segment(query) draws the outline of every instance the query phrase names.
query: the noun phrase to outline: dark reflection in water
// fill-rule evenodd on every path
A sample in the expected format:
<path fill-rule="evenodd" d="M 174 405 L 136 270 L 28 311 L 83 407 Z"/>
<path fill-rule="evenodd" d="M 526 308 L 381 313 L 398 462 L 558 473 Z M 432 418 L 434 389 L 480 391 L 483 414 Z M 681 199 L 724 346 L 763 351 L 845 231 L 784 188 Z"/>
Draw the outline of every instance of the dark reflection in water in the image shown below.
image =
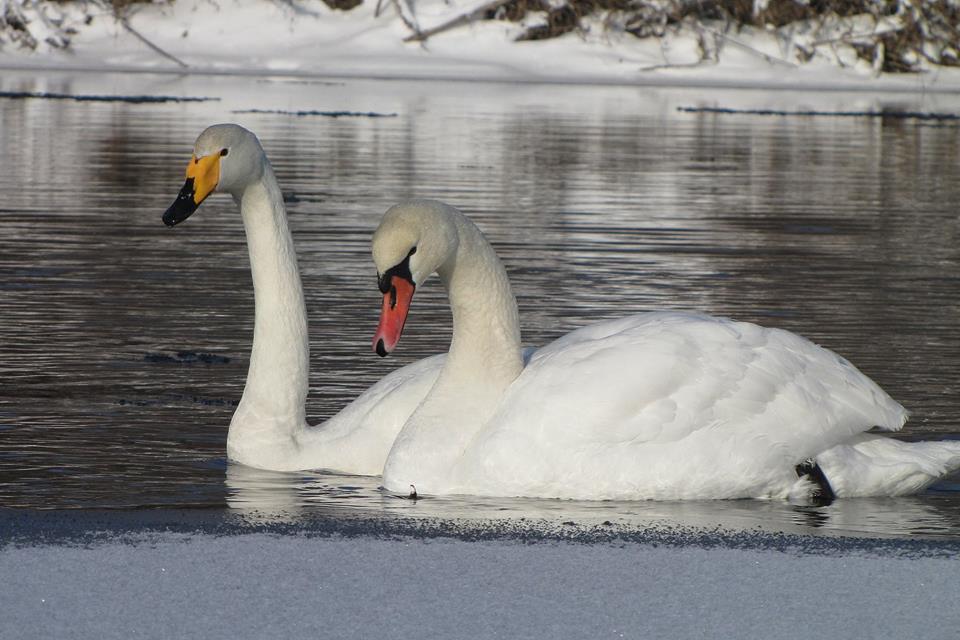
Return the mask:
<path fill-rule="evenodd" d="M 383 362 L 368 350 L 380 302 L 367 244 L 382 212 L 395 201 L 413 196 L 445 198 L 472 216 L 495 243 L 511 274 L 520 302 L 525 342 L 536 346 L 588 322 L 659 308 L 696 310 L 791 329 L 849 357 L 913 412 L 905 437 L 944 437 L 959 434 L 960 333 L 956 320 L 960 305 L 959 128 L 907 120 L 751 117 L 677 113 L 676 108 L 703 100 L 696 92 L 601 88 L 463 86 L 361 82 L 337 84 L 240 79 L 149 77 L 36 77 L 12 73 L 0 78 L 0 90 L 219 97 L 219 103 L 145 105 L 0 100 L 0 507 L 67 508 L 223 505 L 287 517 L 303 509 L 342 509 L 463 518 L 497 516 L 652 520 L 898 535 L 960 534 L 960 498 L 951 483 L 916 499 L 844 501 L 825 509 L 805 509 L 777 503 L 591 504 L 558 501 L 402 500 L 379 493 L 375 480 L 305 474 L 264 474 L 223 464 L 226 427 L 243 385 L 252 330 L 252 294 L 241 221 L 231 200 L 215 196 L 186 225 L 164 229 L 159 216 L 178 191 L 195 136 L 210 123 L 235 119 L 260 134 L 283 186 L 303 272 L 311 330 L 311 394 L 307 410 L 314 422 L 331 414 L 391 368 L 446 348 L 451 322 L 439 284 L 422 288 L 399 356 Z M 230 114 L 234 109 L 397 112 L 398 118 L 298 118 L 275 114 Z M 783 97 L 732 93 L 716 97 L 758 108 Z M 850 98 L 838 94 L 819 98 L 840 109 Z"/>

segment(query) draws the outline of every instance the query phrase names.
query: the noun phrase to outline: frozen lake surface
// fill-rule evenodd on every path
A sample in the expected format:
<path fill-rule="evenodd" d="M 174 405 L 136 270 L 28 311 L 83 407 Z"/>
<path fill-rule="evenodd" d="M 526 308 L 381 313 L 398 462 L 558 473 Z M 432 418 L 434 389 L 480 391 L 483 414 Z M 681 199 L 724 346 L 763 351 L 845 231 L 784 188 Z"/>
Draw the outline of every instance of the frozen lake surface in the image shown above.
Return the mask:
<path fill-rule="evenodd" d="M 331 517 L 314 512 L 287 523 L 258 521 L 248 515 L 213 510 L 73 511 L 0 510 L 6 544 L 0 546 L 0 571 L 5 614 L 0 620 L 0 637 L 20 637 L 27 628 L 64 638 L 194 637 L 231 638 L 291 637 L 384 638 L 694 638 L 726 636 L 773 639 L 817 636 L 953 639 L 960 619 L 955 597 L 959 583 L 956 541 L 896 538 L 875 539 L 728 531 L 652 525 L 643 528 L 542 521 L 438 521 L 419 518 L 362 519 L 355 513 Z"/>
<path fill-rule="evenodd" d="M 227 638 L 291 637 L 372 638 L 696 638 L 725 636 L 778 639 L 816 636 L 954 639 L 960 616 L 955 605 L 957 561 L 936 557 L 797 555 L 767 550 L 676 548 L 626 544 L 618 546 L 490 541 L 318 538 L 253 534 L 237 537 L 180 537 L 169 534 L 131 543 L 115 543 L 89 547 L 45 546 L 0 553 L 0 572 L 18 588 L 4 591 L 5 614 L 0 622 L 0 636 L 12 638 L 31 628 L 63 638 L 196 637 Z"/>
<path fill-rule="evenodd" d="M 795 331 L 849 358 L 913 413 L 902 438 L 960 438 L 960 258 L 957 163 L 960 129 L 950 120 L 689 113 L 680 107 L 960 114 L 960 99 L 949 95 L 806 94 L 657 89 L 87 74 L 67 75 L 5 72 L 0 92 L 150 97 L 150 102 L 0 97 L 0 574 L 4 580 L 0 637 L 14 637 L 32 624 L 61 637 L 192 635 L 259 638 L 282 629 L 292 636 L 475 637 L 805 637 L 853 629 L 862 637 L 953 637 L 960 618 L 951 599 L 959 582 L 960 486 L 955 476 L 910 499 L 842 500 L 823 508 L 762 501 L 644 503 L 452 498 L 403 499 L 380 492 L 377 480 L 316 472 L 268 473 L 226 463 L 226 428 L 243 386 L 252 331 L 253 302 L 241 219 L 228 197 L 214 197 L 186 224 L 167 230 L 159 217 L 178 192 L 195 136 L 211 122 L 238 121 L 260 135 L 284 190 L 304 280 L 311 331 L 311 422 L 330 415 L 392 368 L 447 348 L 451 321 L 440 286 L 423 288 L 397 357 L 382 361 L 369 351 L 381 301 L 367 244 L 383 210 L 401 198 L 434 197 L 454 203 L 477 221 L 501 254 L 518 293 L 525 344 L 539 345 L 587 322 L 669 307 L 729 316 Z M 211 98 L 200 102 L 155 101 L 161 97 Z"/>

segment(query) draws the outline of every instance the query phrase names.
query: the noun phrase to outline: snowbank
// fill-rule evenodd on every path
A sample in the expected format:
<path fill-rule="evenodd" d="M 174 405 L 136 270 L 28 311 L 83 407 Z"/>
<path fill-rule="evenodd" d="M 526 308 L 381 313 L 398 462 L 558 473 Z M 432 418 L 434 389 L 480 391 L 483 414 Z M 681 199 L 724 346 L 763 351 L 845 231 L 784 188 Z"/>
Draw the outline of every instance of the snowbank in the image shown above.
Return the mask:
<path fill-rule="evenodd" d="M 437 33 L 424 42 L 405 41 L 411 34 L 411 24 L 426 32 L 484 4 L 475 0 L 460 0 L 383 3 L 380 12 L 371 0 L 349 11 L 332 10 L 319 0 L 268 2 L 179 0 L 171 4 L 136 5 L 120 20 L 110 10 L 83 3 L 66 3 L 61 10 L 48 5 L 46 20 L 34 15 L 36 52 L 8 43 L 0 50 L 0 66 L 8 68 L 259 74 L 347 77 L 443 79 L 521 82 L 587 83 L 865 90 L 911 92 L 960 90 L 960 70 L 936 67 L 923 74 L 876 74 L 873 65 L 837 50 L 798 64 L 793 40 L 786 42 L 780 34 L 755 29 L 714 36 L 712 46 L 723 49 L 715 62 L 702 63 L 703 37 L 688 31 L 669 32 L 660 38 L 638 38 L 611 21 L 586 20 L 586 28 L 547 40 L 518 42 L 514 40 L 536 17 L 519 22 L 492 20 L 472 23 Z"/>

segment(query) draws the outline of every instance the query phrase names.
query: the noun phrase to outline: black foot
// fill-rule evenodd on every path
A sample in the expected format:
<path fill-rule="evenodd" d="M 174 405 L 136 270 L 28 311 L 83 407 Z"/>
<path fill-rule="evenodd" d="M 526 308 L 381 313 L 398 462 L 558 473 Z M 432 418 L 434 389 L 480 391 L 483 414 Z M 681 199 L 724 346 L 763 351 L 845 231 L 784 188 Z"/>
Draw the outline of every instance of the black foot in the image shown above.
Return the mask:
<path fill-rule="evenodd" d="M 809 459 L 794 467 L 798 477 L 807 477 L 815 486 L 810 496 L 811 503 L 816 506 L 825 506 L 829 505 L 836 499 L 836 495 L 821 468 L 814 459 Z"/>

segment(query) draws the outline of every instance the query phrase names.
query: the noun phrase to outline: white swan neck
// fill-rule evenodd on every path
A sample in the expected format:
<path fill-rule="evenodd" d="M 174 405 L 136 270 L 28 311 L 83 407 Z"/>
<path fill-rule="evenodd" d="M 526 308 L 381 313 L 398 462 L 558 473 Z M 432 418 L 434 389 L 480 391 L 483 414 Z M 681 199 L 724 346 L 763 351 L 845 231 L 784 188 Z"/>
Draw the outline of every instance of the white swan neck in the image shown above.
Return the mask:
<path fill-rule="evenodd" d="M 258 431 L 272 439 L 290 436 L 305 426 L 305 404 L 308 388 L 309 346 L 305 304 L 293 241 L 283 203 L 282 194 L 269 164 L 266 160 L 262 176 L 247 187 L 239 199 L 248 245 L 255 299 L 255 322 L 253 343 L 245 389 L 231 425 L 231 436 L 241 436 L 243 431 Z"/>
<path fill-rule="evenodd" d="M 495 412 L 505 391 L 523 369 L 517 306 L 505 270 L 493 250 L 480 231 L 466 217 L 454 216 L 460 241 L 453 255 L 437 271 L 447 290 L 453 314 L 453 337 L 447 358 L 436 382 L 424 400 L 411 416 L 394 443 L 384 468 L 384 483 L 389 490 L 405 490 L 409 484 L 414 484 L 426 493 L 436 493 L 449 477 L 462 453 Z"/>
<path fill-rule="evenodd" d="M 458 384 L 472 382 L 497 396 L 518 376 L 523 367 L 521 351 L 521 336 L 517 306 L 506 271 L 495 252 L 477 227 L 463 215 L 455 217 L 459 239 L 459 245 L 453 257 L 437 271 L 447 291 L 453 317 L 453 334 L 447 361 L 439 379 L 455 378 Z"/>

